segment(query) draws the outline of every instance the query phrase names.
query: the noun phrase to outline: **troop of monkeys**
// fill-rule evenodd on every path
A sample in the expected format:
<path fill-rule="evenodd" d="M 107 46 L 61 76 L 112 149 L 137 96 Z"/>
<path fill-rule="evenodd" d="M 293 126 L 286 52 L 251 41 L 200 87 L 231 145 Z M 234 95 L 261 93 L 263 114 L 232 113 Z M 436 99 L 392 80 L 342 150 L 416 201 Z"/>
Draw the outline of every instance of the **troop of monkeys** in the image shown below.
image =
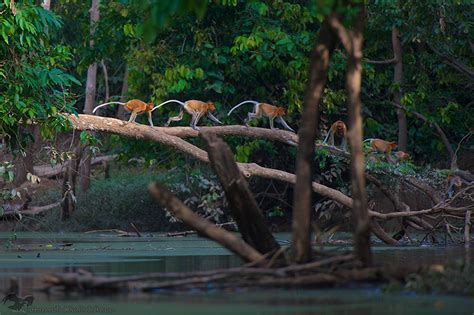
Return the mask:
<path fill-rule="evenodd" d="M 146 103 L 137 99 L 133 99 L 127 102 L 109 102 L 101 104 L 94 108 L 93 113 L 102 107 L 111 104 L 118 104 L 124 106 L 127 111 L 132 112 L 128 122 L 135 122 L 136 117 L 141 114 L 147 113 L 149 123 L 153 128 L 152 113 L 153 111 L 168 103 L 176 103 L 181 106 L 179 116 L 170 117 L 164 126 L 168 127 L 172 121 L 179 121 L 183 119 L 184 111 L 192 116 L 190 125 L 193 129 L 198 130 L 197 124 L 201 118 L 205 115 L 215 123 L 222 124 L 211 112 L 216 109 L 215 105 L 212 101 L 204 102 L 197 100 L 190 100 L 183 102 L 176 100 L 169 100 L 155 106 L 153 103 Z M 234 110 L 243 105 L 249 103 L 254 105 L 253 111 L 248 113 L 244 124 L 248 126 L 249 121 L 254 118 L 268 117 L 271 129 L 274 130 L 274 121 L 276 120 L 286 129 L 292 132 L 295 132 L 285 121 L 283 117 L 286 113 L 285 108 L 251 100 L 247 100 L 240 103 L 233 107 L 228 113 L 229 116 Z M 340 143 L 340 148 L 347 151 L 347 126 L 343 121 L 338 120 L 331 126 L 323 143 L 327 144 L 330 146 L 335 146 L 336 140 Z M 369 141 L 372 149 L 378 152 L 385 154 L 388 162 L 392 163 L 394 162 L 391 156 L 391 151 L 397 146 L 397 142 L 391 142 L 380 139 L 367 139 L 363 142 Z M 405 160 L 410 157 L 408 153 L 399 150 L 396 154 L 396 161 Z"/>
<path fill-rule="evenodd" d="M 156 106 L 152 103 L 146 103 L 137 99 L 133 99 L 127 102 L 109 102 L 101 104 L 94 108 L 93 113 L 102 107 L 111 104 L 118 104 L 124 106 L 127 111 L 132 112 L 128 122 L 135 122 L 136 117 L 141 114 L 147 113 L 150 126 L 154 126 L 152 120 L 152 112 L 164 105 L 170 103 L 176 103 L 181 106 L 179 116 L 170 117 L 164 126 L 168 127 L 172 121 L 179 121 L 183 119 L 184 111 L 192 116 L 190 125 L 193 129 L 198 130 L 197 124 L 201 118 L 205 115 L 215 123 L 222 124 L 211 112 L 216 109 L 215 105 L 212 101 L 204 102 L 197 100 L 190 100 L 183 102 L 176 100 L 168 100 Z M 270 128 L 274 129 L 274 121 L 276 120 L 286 129 L 292 132 L 295 132 L 285 121 L 283 117 L 286 113 L 285 108 L 250 100 L 239 103 L 228 112 L 229 116 L 234 110 L 243 105 L 249 103 L 254 105 L 253 111 L 248 113 L 245 122 L 246 127 L 251 119 L 265 117 L 269 118 Z M 395 153 L 396 160 L 394 161 L 391 154 L 393 149 L 397 148 L 397 143 L 392 141 L 387 141 L 380 139 L 372 138 L 364 140 L 364 142 L 370 141 L 370 147 L 375 151 L 384 154 L 389 163 L 393 163 L 404 160 L 408 160 L 411 156 L 407 153 L 400 150 Z M 347 152 L 347 126 L 343 121 L 339 120 L 332 124 L 323 142 L 325 144 L 335 147 L 337 139 L 338 146 L 343 150 Z M 456 187 L 461 187 L 463 183 L 461 178 L 457 175 L 450 174 L 448 177 L 448 196 L 451 197 Z"/>

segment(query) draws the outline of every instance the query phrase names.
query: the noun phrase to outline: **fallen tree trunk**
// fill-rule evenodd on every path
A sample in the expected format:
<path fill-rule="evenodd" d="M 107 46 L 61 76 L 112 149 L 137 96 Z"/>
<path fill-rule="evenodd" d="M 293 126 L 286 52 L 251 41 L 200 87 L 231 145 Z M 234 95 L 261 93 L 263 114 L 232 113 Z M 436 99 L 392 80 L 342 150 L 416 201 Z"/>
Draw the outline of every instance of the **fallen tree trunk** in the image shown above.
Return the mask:
<path fill-rule="evenodd" d="M 215 135 L 209 132 L 202 132 L 202 137 L 207 143 L 207 147 L 211 165 L 217 175 L 225 193 L 233 217 L 245 242 L 263 254 L 276 252 L 280 247 L 269 230 L 262 212 L 254 198 L 248 186 L 247 182 L 240 171 L 234 159 L 233 154 L 227 144 Z"/>
<path fill-rule="evenodd" d="M 54 166 L 48 165 L 42 165 L 34 166 L 34 174 L 40 177 L 47 177 L 47 178 L 56 176 L 64 172 L 64 169 L 65 165 L 63 164 L 58 164 Z M 101 156 L 93 158 L 91 162 L 91 165 L 96 165 L 105 162 L 111 161 L 115 159 L 116 159 L 117 155 L 108 155 L 106 156 Z"/>
<path fill-rule="evenodd" d="M 264 256 L 235 235 L 223 229 L 218 228 L 212 223 L 202 218 L 196 214 L 177 198 L 166 188 L 155 182 L 156 183 L 150 183 L 148 188 L 153 197 L 163 206 L 173 213 L 174 216 L 200 233 L 208 237 L 217 242 L 237 255 L 247 262 L 262 263 L 265 261 Z"/>

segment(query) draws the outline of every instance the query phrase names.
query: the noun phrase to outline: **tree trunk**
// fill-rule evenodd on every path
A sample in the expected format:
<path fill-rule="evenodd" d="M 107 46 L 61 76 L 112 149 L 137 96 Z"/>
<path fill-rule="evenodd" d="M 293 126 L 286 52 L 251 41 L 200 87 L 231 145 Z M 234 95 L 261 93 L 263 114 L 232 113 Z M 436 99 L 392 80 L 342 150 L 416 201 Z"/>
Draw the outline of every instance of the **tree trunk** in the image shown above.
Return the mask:
<path fill-rule="evenodd" d="M 66 165 L 63 177 L 62 192 L 63 199 L 62 202 L 61 216 L 61 220 L 65 221 L 71 217 L 75 210 L 76 200 L 75 201 L 76 191 L 77 176 L 79 169 L 79 165 L 81 160 L 82 150 L 83 149 L 80 142 L 75 146 L 75 150 L 72 158 L 66 162 Z M 70 140 L 74 143 L 75 139 Z"/>
<path fill-rule="evenodd" d="M 395 89 L 393 97 L 394 97 L 393 102 L 401 106 L 402 89 L 403 79 L 402 81 L 403 72 L 403 68 L 402 49 L 399 37 L 399 31 L 395 26 L 392 30 L 392 43 L 394 58 L 394 81 Z M 407 152 L 407 141 L 408 137 L 406 112 L 402 109 L 397 109 L 398 127 L 398 149 L 401 151 Z"/>
<path fill-rule="evenodd" d="M 124 73 L 122 86 L 121 93 L 120 102 L 126 102 L 127 95 L 128 89 L 128 80 L 129 72 L 128 67 L 129 66 L 125 65 L 125 71 Z M 117 114 L 116 116 L 118 119 L 125 120 L 125 107 L 123 106 L 118 106 Z"/>
<path fill-rule="evenodd" d="M 97 63 L 95 62 L 89 66 L 87 73 L 86 90 L 85 103 L 83 111 L 86 114 L 91 114 L 94 106 L 96 94 L 97 68 Z M 81 187 L 82 191 L 87 191 L 90 187 L 91 163 L 91 155 L 86 153 L 81 170 Z M 100 17 L 100 13 L 99 8 L 100 0 L 92 0 L 92 3 L 90 11 L 90 31 L 91 37 L 95 34 L 95 30 Z M 94 46 L 94 42 L 92 38 L 90 41 L 90 46 L 91 50 Z"/>
<path fill-rule="evenodd" d="M 293 238 L 292 243 L 292 258 L 295 262 L 302 263 L 307 262 L 310 258 L 311 249 L 310 240 L 310 224 L 312 205 L 312 178 L 313 170 L 312 166 L 315 148 L 315 139 L 318 128 L 319 118 L 319 104 L 326 81 L 330 58 L 335 46 L 336 38 L 325 19 L 320 30 L 319 35 L 312 52 L 311 57 L 309 80 L 306 89 L 301 124 L 298 133 L 299 140 L 296 161 L 296 183 L 294 191 L 293 216 L 292 223 Z"/>
<path fill-rule="evenodd" d="M 214 224 L 192 212 L 186 205 L 177 198 L 165 187 L 155 182 L 149 183 L 148 190 L 152 195 L 162 206 L 167 208 L 174 215 L 199 233 L 219 243 L 234 253 L 247 262 L 260 263 L 265 263 L 264 256 L 232 233 L 218 227 Z"/>
<path fill-rule="evenodd" d="M 363 132 L 360 93 L 362 69 L 361 61 L 362 57 L 364 17 L 364 5 L 361 4 L 357 6 L 360 10 L 353 26 L 353 30 L 350 33 L 351 51 L 348 52 L 348 62 L 346 76 L 347 104 L 349 116 L 349 129 L 348 134 L 351 150 L 351 178 L 353 205 L 353 212 L 355 224 L 354 247 L 356 256 L 366 267 L 372 264 L 372 258 L 370 246 L 370 232 L 369 215 L 367 205 L 367 199 L 365 187 L 365 170 L 364 157 L 362 148 Z"/>
<path fill-rule="evenodd" d="M 227 199 L 234 218 L 245 242 L 263 254 L 275 252 L 280 248 L 267 226 L 262 212 L 259 208 L 248 186 L 248 184 L 234 160 L 233 154 L 227 144 L 215 135 L 209 132 L 201 134 L 203 138 L 207 143 L 207 149 L 211 165 L 218 177 Z"/>

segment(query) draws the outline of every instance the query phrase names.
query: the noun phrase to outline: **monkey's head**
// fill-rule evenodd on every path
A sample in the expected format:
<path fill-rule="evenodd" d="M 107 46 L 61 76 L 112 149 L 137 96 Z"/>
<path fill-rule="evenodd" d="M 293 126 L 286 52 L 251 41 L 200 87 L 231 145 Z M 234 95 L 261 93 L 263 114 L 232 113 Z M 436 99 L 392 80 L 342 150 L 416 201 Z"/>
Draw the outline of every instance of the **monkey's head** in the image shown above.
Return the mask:
<path fill-rule="evenodd" d="M 346 130 L 347 129 L 346 125 L 343 121 L 339 120 L 335 122 L 336 128 L 337 130 L 342 131 Z"/>
<path fill-rule="evenodd" d="M 452 174 L 449 174 L 447 178 L 448 185 L 449 184 L 450 184 L 454 185 L 458 187 L 461 187 L 463 183 L 460 177 L 456 175 Z"/>
<path fill-rule="evenodd" d="M 391 141 L 390 143 L 389 141 L 389 146 L 391 149 L 395 149 L 398 145 L 396 141 Z"/>
<path fill-rule="evenodd" d="M 281 116 L 279 117 L 286 115 L 286 111 L 285 108 L 281 107 L 277 107 L 276 114 L 276 116 Z"/>
<path fill-rule="evenodd" d="M 397 160 L 408 160 L 410 158 L 410 154 L 406 152 L 402 151 L 397 151 L 395 155 L 396 155 Z"/>
<path fill-rule="evenodd" d="M 208 106 L 208 110 L 216 110 L 215 103 L 211 101 L 209 101 L 207 102 Z"/>

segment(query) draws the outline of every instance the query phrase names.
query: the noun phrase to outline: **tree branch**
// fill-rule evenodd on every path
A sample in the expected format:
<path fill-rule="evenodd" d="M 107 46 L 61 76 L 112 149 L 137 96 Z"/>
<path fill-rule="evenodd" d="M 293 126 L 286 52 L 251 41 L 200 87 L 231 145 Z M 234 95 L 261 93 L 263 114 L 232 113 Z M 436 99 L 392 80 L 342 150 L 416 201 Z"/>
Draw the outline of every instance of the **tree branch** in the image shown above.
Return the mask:
<path fill-rule="evenodd" d="M 155 182 L 156 183 L 150 183 L 148 188 L 153 197 L 164 207 L 165 207 L 175 215 L 179 219 L 197 231 L 217 242 L 233 252 L 243 259 L 248 262 L 264 262 L 264 256 L 235 235 L 223 229 L 218 228 L 212 223 L 202 218 L 193 212 L 177 198 L 165 187 Z"/>
<path fill-rule="evenodd" d="M 79 130 L 108 132 L 138 139 L 151 140 L 170 146 L 180 151 L 190 155 L 197 159 L 207 163 L 209 162 L 207 152 L 176 136 L 169 135 L 174 132 L 173 129 L 178 128 L 191 135 L 191 131 L 185 129 L 185 127 L 152 127 L 144 125 L 132 123 L 128 123 L 114 118 L 108 118 L 90 115 L 75 115 L 65 114 L 64 116 L 69 119 L 75 129 Z M 270 179 L 278 180 L 294 184 L 296 181 L 296 176 L 291 173 L 274 169 L 262 167 L 254 163 L 237 163 L 240 170 L 246 177 L 257 176 Z M 334 200 L 347 207 L 352 208 L 352 199 L 336 190 L 312 181 L 313 191 Z M 251 134 L 257 137 L 262 128 L 248 128 L 246 128 L 251 130 L 245 133 Z M 216 134 L 225 127 L 203 127 L 202 130 L 211 131 L 217 130 Z M 237 128 L 231 128 L 225 131 L 236 129 L 241 131 L 245 129 Z M 265 132 L 261 134 L 262 138 L 266 134 Z M 277 133 L 285 131 L 274 131 Z"/>
<path fill-rule="evenodd" d="M 449 140 L 444 132 L 439 125 L 435 122 L 428 120 L 428 118 L 418 112 L 414 111 L 413 111 L 408 112 L 412 114 L 416 117 L 427 123 L 432 127 L 434 127 L 439 135 L 449 154 L 451 163 L 455 158 L 455 154 Z M 407 112 L 406 108 L 398 104 L 393 102 L 389 102 L 391 105 L 406 112 Z"/>
<path fill-rule="evenodd" d="M 472 70 L 467 66 L 454 58 L 453 57 L 443 53 L 437 49 L 432 45 L 431 44 L 426 42 L 427 46 L 436 54 L 442 58 L 443 58 L 445 63 L 466 76 L 470 79 L 474 79 L 474 71 Z"/>

